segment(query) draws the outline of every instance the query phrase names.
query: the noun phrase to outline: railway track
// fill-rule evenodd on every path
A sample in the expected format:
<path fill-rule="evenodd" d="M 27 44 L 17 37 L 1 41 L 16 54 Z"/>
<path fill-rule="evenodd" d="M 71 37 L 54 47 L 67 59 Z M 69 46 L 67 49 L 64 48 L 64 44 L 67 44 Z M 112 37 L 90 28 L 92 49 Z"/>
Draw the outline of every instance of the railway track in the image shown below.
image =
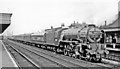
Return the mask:
<path fill-rule="evenodd" d="M 47 63 L 48 64 L 49 63 L 50 65 L 53 66 L 52 64 L 54 63 L 54 64 L 56 64 L 57 66 L 54 65 L 54 67 L 65 67 L 66 66 L 60 65 L 60 64 L 56 63 L 54 61 L 49 60 L 48 58 L 41 56 L 31 51 L 28 51 L 28 50 L 27 51 L 23 48 L 20 49 L 20 48 L 18 49 L 17 47 L 11 45 L 13 45 L 7 44 L 9 47 L 8 48 L 11 48 L 19 52 L 21 52 L 22 54 L 25 55 L 26 58 L 32 59 L 31 61 L 34 60 L 34 62 L 36 57 L 38 57 L 39 59 L 42 59 L 42 61 L 43 63 Z M 38 63 L 37 65 L 37 67 L 44 67 L 43 64 L 40 65 L 38 62 L 35 62 Z M 30 55 L 34 57 L 34 59 L 28 55 Z M 47 62 L 43 61 L 43 60 L 46 60 Z M 23 52 L 26 52 L 26 53 L 23 53 Z M 28 52 L 30 53 L 28 54 Z M 33 56 L 33 54 L 35 55 Z M 20 50 L 23 49 L 23 50 Z M 37 61 L 37 58 L 36 61 Z M 50 61 L 50 62 L 47 61 Z M 50 63 L 50 62 L 52 62 Z M 51 63 L 53 63 L 51 64 Z M 24 61 L 24 60 L 23 60 Z M 40 60 L 39 60 L 40 61 Z M 48 65 L 49 66 L 49 65 Z M 20 66 L 21 67 L 21 66 Z"/>
<path fill-rule="evenodd" d="M 30 69 L 34 68 L 35 69 L 39 69 L 39 67 L 35 62 L 30 59 L 25 55 L 13 47 L 8 45 L 8 44 L 5 43 L 5 45 L 8 50 L 14 59 L 14 60 L 17 64 L 19 69 L 25 69 L 26 67 Z"/>
<path fill-rule="evenodd" d="M 120 53 L 118 51 L 117 54 L 114 52 L 112 53 L 105 55 L 107 56 L 103 56 L 101 57 L 108 60 L 120 62 Z M 33 43 L 28 44 L 24 43 L 23 44 L 34 46 L 36 45 Z M 43 48 L 44 50 L 45 46 L 35 46 L 38 47 Z M 50 50 L 49 48 L 48 50 Z M 38 45 L 39 45 L 39 44 L 38 43 Z"/>
<path fill-rule="evenodd" d="M 37 52 L 39 51 L 34 52 L 25 48 L 19 46 L 19 48 L 22 48 L 18 50 L 23 50 L 24 48 L 24 52 L 28 51 L 30 52 L 28 53 L 31 53 L 32 55 L 32 53 L 37 55 L 38 56 L 43 58 L 59 66 L 60 67 L 64 67 L 70 69 L 68 68 L 75 67 L 82 67 L 82 66 L 68 61 L 62 60 L 64 59 L 57 58 L 52 56 L 52 58 L 50 55 L 44 54 L 43 56 L 43 54 L 39 52 L 39 55 Z M 15 47 L 14 45 L 15 49 L 18 45 Z M 85 69 L 87 69 L 86 67 Z M 10 43 L 9 42 L 9 44 L 10 44 Z M 13 45 L 13 44 L 12 43 L 12 45 Z M 18 49 L 18 48 L 17 47 L 17 49 Z M 26 50 L 27 51 L 25 51 L 25 50 Z M 40 54 L 41 54 L 41 55 L 40 56 Z M 45 56 L 46 55 L 48 56 Z"/>
<path fill-rule="evenodd" d="M 120 53 L 118 52 L 111 52 L 111 50 L 109 55 L 106 55 L 106 57 L 103 57 L 106 59 L 116 61 L 120 62 Z"/>
<path fill-rule="evenodd" d="M 66 56 L 61 56 L 62 57 L 62 61 L 66 61 L 70 63 L 76 62 L 76 63 L 74 63 L 75 66 L 77 65 L 77 66 L 79 65 L 84 67 L 88 66 L 88 67 L 90 66 L 90 67 L 92 66 L 92 67 L 111 67 L 111 65 L 108 64 L 102 64 L 102 63 L 91 63 L 91 62 L 81 61 L 82 60 L 74 59 L 74 58 L 71 58 Z M 50 52 L 49 52 L 46 54 L 46 52 L 44 53 L 43 51 L 42 52 L 40 50 L 36 50 L 32 48 L 32 50 L 33 50 L 39 53 L 45 54 L 44 55 L 48 55 L 48 56 L 51 56 L 53 58 L 58 60 L 58 59 L 61 60 L 61 58 L 58 58 L 59 56 L 54 57 L 54 56 L 50 55 Z M 25 45 L 24 47 L 26 47 Z M 37 47 L 36 49 L 38 49 Z M 28 49 L 28 46 L 27 49 Z M 68 60 L 68 59 L 70 59 Z M 75 65 L 75 64 L 77 64 Z M 20 46 L 21 47 L 21 46 Z M 30 46 L 29 46 L 30 47 Z M 26 49 L 26 48 L 25 48 Z M 45 50 L 44 50 L 45 51 Z M 80 62 L 81 62 L 81 63 Z M 80 64 L 79 63 L 80 63 Z"/>
<path fill-rule="evenodd" d="M 57 59 L 62 59 L 62 60 L 70 62 L 84 67 L 112 67 L 113 65 L 112 66 L 109 64 L 104 64 L 106 65 L 99 63 L 95 63 L 89 62 L 82 60 L 81 60 L 74 58 L 70 58 L 72 57 L 62 55 L 56 54 L 55 53 L 47 51 L 43 49 L 42 48 L 42 52 L 41 49 L 35 48 L 37 47 L 33 48 L 32 46 L 32 50 L 34 50 L 41 53 L 48 55 Z M 55 57 L 54 54 L 56 55 Z M 51 55 L 52 53 L 53 55 Z M 60 57 L 62 58 L 59 58 Z"/>

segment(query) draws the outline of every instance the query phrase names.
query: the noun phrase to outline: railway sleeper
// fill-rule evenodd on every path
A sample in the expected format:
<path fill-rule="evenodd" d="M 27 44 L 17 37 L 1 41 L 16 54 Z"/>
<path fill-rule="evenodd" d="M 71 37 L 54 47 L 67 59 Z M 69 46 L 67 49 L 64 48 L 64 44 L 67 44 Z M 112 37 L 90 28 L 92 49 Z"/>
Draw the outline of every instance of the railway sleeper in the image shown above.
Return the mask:
<path fill-rule="evenodd" d="M 117 56 L 113 55 L 115 56 L 111 55 L 106 55 L 106 57 L 104 58 L 115 61 L 119 61 L 120 63 L 120 56 Z"/>

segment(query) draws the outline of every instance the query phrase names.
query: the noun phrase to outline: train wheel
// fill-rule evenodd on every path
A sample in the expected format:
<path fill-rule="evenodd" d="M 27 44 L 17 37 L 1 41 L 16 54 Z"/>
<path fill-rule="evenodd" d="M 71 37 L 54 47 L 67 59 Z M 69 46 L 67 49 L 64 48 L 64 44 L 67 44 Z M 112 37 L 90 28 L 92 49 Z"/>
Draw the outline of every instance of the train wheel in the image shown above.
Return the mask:
<path fill-rule="evenodd" d="M 72 55 L 73 58 L 77 58 L 79 56 L 75 54 Z"/>
<path fill-rule="evenodd" d="M 75 55 L 74 58 L 78 58 L 78 55 Z"/>
<path fill-rule="evenodd" d="M 58 47 L 56 51 L 58 54 L 60 52 Z"/>
<path fill-rule="evenodd" d="M 38 44 L 37 47 L 40 47 Z"/>
<path fill-rule="evenodd" d="M 41 48 L 41 45 L 38 46 Z"/>
<path fill-rule="evenodd" d="M 72 54 L 73 59 L 75 55 L 76 54 Z"/>
<path fill-rule="evenodd" d="M 54 48 L 53 46 L 53 51 L 56 52 L 55 46 Z"/>
<path fill-rule="evenodd" d="M 91 59 L 91 55 L 88 53 L 87 52 L 85 60 L 88 61 L 92 60 Z"/>
<path fill-rule="evenodd" d="M 82 59 L 82 55 L 80 53 L 78 57 L 80 59 Z"/>
<path fill-rule="evenodd" d="M 64 51 L 64 55 L 66 55 L 67 57 L 68 53 L 66 49 L 65 48 Z"/>
<path fill-rule="evenodd" d="M 92 60 L 96 62 L 97 59 L 95 55 L 92 57 Z"/>
<path fill-rule="evenodd" d="M 54 47 L 52 47 L 52 51 L 54 51 Z"/>
<path fill-rule="evenodd" d="M 100 58 L 99 57 L 98 62 L 101 62 L 102 59 Z"/>
<path fill-rule="evenodd" d="M 68 52 L 68 56 L 72 57 L 72 53 L 70 52 Z"/>

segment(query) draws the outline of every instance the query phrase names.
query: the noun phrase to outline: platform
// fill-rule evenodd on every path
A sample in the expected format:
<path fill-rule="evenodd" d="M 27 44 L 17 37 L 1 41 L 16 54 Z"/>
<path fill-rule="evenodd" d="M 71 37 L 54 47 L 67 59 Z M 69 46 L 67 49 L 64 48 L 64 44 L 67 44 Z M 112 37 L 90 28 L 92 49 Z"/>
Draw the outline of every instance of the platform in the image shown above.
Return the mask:
<path fill-rule="evenodd" d="M 10 54 L 1 40 L 0 41 L 0 68 L 3 67 L 17 67 L 17 65 L 14 60 Z"/>

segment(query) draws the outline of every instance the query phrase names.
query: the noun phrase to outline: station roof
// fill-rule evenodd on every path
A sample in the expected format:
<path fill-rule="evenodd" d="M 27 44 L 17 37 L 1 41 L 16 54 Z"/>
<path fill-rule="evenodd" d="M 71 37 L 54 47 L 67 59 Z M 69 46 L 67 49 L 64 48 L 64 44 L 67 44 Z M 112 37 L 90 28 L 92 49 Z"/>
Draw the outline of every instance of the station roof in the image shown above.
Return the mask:
<path fill-rule="evenodd" d="M 120 28 L 120 18 L 117 19 L 112 23 L 106 26 L 101 27 L 104 29 L 116 28 Z"/>
<path fill-rule="evenodd" d="M 103 29 L 105 31 L 120 31 L 120 18 L 117 19 L 112 23 L 106 26 L 102 26 L 101 29 Z"/>
<path fill-rule="evenodd" d="M 11 24 L 11 19 L 12 13 L 0 13 L 0 34 L 4 32 L 7 27 Z"/>

